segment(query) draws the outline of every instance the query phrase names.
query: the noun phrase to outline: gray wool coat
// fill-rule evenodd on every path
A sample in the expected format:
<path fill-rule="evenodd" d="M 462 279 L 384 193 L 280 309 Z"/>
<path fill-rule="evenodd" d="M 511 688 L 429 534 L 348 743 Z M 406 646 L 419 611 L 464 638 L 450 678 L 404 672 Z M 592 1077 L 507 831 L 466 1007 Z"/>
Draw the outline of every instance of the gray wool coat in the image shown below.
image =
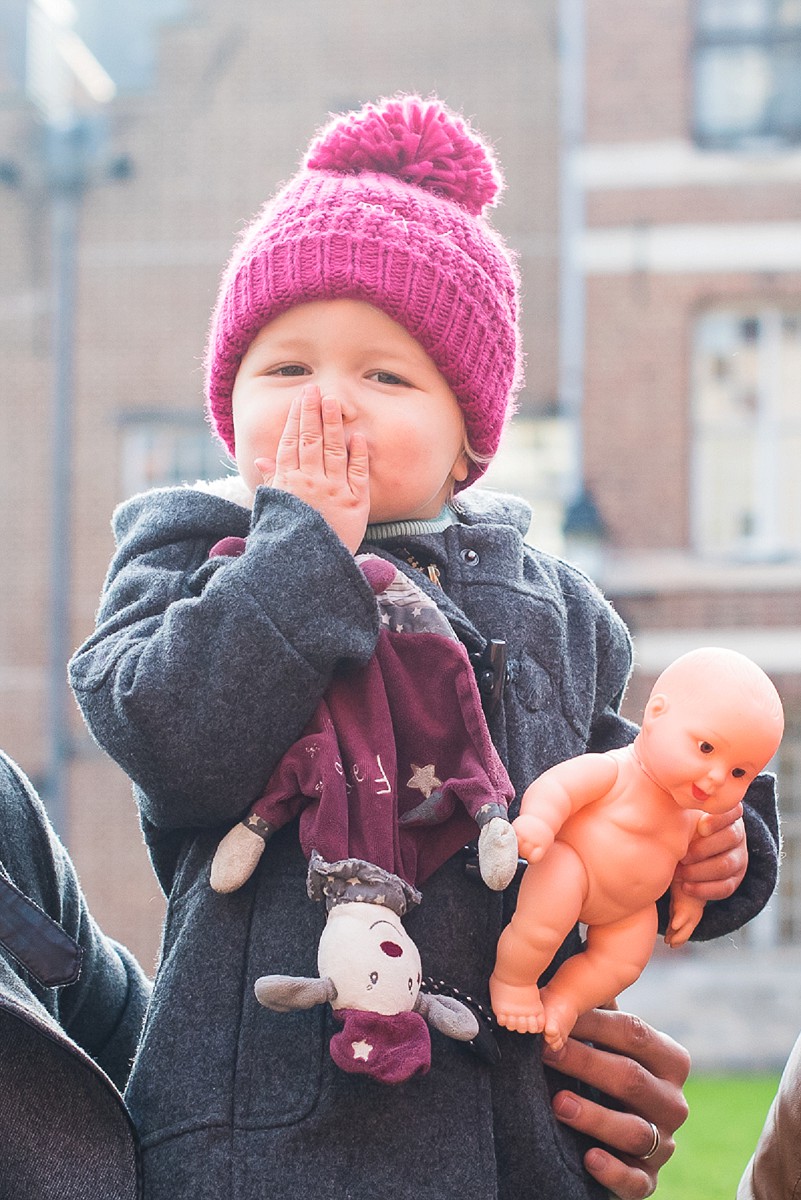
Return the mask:
<path fill-rule="evenodd" d="M 10 759 L 0 753 L 0 877 L 14 886 L 0 889 L 0 1196 L 12 1200 L 134 1200 L 141 1195 L 136 1132 L 120 1095 L 130 1071 L 151 987 L 130 953 L 103 935 L 88 912 L 72 863 L 53 832 L 43 808 L 28 780 Z M 80 974 L 56 960 L 48 917 L 62 928 L 80 955 Z M 19 921 L 19 904 L 29 913 L 28 899 L 36 906 L 34 931 Z"/>
<path fill-rule="evenodd" d="M 261 793 L 276 763 L 305 727 L 334 671 L 368 660 L 377 639 L 378 616 L 374 598 L 353 558 L 317 513 L 291 495 L 260 487 L 252 513 L 211 493 L 186 488 L 157 490 L 121 506 L 113 520 L 118 547 L 104 588 L 96 629 L 71 663 L 71 683 L 94 737 L 132 777 L 154 866 L 169 899 L 162 955 L 147 1023 L 126 1096 L 142 1140 L 147 1200 L 299 1199 L 313 1190 L 348 1197 L 372 1195 L 423 1200 L 585 1200 L 605 1194 L 582 1169 L 583 1140 L 557 1124 L 548 1104 L 557 1079 L 541 1065 L 538 1038 L 499 1032 L 500 1063 L 489 1067 L 466 1047 L 432 1033 L 432 1071 L 396 1088 L 339 1072 L 326 1051 L 333 1022 L 326 1008 L 277 1015 L 257 1005 L 253 982 L 262 973 L 314 975 L 323 914 L 305 895 L 305 866 L 293 824 L 272 839 L 253 878 L 239 892 L 221 897 L 208 887 L 209 863 L 220 837 Z M 436 564 L 444 590 L 428 589 L 471 652 L 493 637 L 508 643 L 508 675 L 501 704 L 490 721 L 491 734 L 519 795 L 537 774 L 565 757 L 626 744 L 635 732 L 617 713 L 631 663 L 627 630 L 593 585 L 572 567 L 523 545 L 530 513 L 521 502 L 471 489 L 458 500 L 460 523 L 439 534 L 407 538 L 403 546 L 421 565 Z M 497 937 L 514 904 L 514 887 L 502 895 L 488 891 L 457 854 L 429 879 L 408 927 L 422 954 L 423 971 L 485 1002 Z M 697 936 L 720 936 L 750 919 L 764 905 L 776 882 L 777 826 L 771 780 L 762 777 L 750 790 L 746 816 L 751 856 L 748 875 L 732 900 L 708 905 Z M 248 538 L 243 556 L 207 558 L 211 545 L 228 535 Z M 388 542 L 377 550 L 430 586 Z M 562 950 L 576 952 L 577 934 Z"/>

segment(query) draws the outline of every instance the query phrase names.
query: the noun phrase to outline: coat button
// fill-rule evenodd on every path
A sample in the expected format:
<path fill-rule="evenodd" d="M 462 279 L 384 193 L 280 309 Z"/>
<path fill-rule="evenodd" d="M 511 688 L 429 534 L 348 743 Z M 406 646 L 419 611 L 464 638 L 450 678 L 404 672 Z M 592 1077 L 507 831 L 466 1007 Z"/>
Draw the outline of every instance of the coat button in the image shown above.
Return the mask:
<path fill-rule="evenodd" d="M 480 561 L 480 556 L 473 548 L 466 548 L 460 551 L 460 557 L 467 565 L 472 566 L 478 565 Z"/>

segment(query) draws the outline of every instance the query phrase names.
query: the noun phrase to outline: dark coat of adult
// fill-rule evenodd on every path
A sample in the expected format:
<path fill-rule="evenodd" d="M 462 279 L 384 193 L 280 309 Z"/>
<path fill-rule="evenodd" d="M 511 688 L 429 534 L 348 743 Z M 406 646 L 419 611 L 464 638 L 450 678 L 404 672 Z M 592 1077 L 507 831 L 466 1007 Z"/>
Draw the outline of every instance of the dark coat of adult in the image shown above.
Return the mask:
<path fill-rule="evenodd" d="M 208 885 L 209 864 L 220 837 L 261 794 L 281 756 L 303 731 L 335 671 L 367 661 L 375 646 L 379 620 L 374 596 L 350 554 L 315 510 L 285 492 L 259 487 L 253 512 L 198 488 L 156 490 L 125 503 L 114 517 L 118 548 L 104 588 L 96 630 L 71 662 L 72 685 L 94 737 L 134 779 L 146 839 L 169 901 L 163 954 L 146 1029 L 126 1096 L 143 1140 L 147 1200 L 254 1200 L 278 1195 L 287 1200 L 321 1194 L 443 1200 L 597 1200 L 606 1192 L 583 1171 L 581 1138 L 555 1121 L 548 1098 L 555 1080 L 542 1069 L 539 1038 L 499 1032 L 501 1061 L 488 1066 L 464 1046 L 434 1034 L 430 1074 L 394 1088 L 341 1073 L 326 1048 L 333 1026 L 326 1008 L 280 1015 L 260 1008 L 253 994 L 254 979 L 265 973 L 312 975 L 324 913 L 305 896 L 306 867 L 294 823 L 275 835 L 249 883 L 233 895 L 216 895 Z M 595 587 L 573 567 L 524 545 L 530 514 L 523 503 L 472 489 L 457 499 L 459 522 L 435 534 L 410 532 L 369 548 L 391 559 L 426 587 L 471 653 L 495 637 L 507 641 L 508 671 L 502 701 L 489 722 L 493 740 L 518 794 L 544 769 L 572 755 L 626 744 L 635 732 L 617 712 L 632 661 L 627 630 Z M 422 954 L 423 971 L 486 1003 L 497 938 L 514 905 L 514 887 L 499 895 L 486 889 L 459 853 L 431 876 L 407 926 Z M 777 832 L 772 782 L 761 777 L 748 792 L 746 814 L 751 866 L 731 900 L 708 904 L 697 937 L 728 933 L 759 912 L 776 884 Z M 248 538 L 245 554 L 208 559 L 210 546 L 227 536 Z M 410 558 L 441 579 L 441 591 L 408 564 Z M 563 947 L 565 955 L 578 949 L 577 933 Z"/>
<path fill-rule="evenodd" d="M 136 1133 L 121 1096 L 129 1075 L 151 987 L 130 953 L 101 932 L 88 910 L 72 864 L 29 781 L 12 761 L 0 752 L 0 1097 L 0 1196 L 5 1200 L 134 1200 L 142 1194 Z"/>

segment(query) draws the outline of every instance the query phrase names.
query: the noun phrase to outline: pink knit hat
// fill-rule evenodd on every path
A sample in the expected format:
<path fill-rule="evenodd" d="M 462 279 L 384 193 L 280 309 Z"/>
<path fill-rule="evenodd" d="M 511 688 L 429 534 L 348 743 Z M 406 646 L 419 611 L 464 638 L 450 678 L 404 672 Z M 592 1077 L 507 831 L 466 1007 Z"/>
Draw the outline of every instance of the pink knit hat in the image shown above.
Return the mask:
<path fill-rule="evenodd" d="M 426 349 L 462 406 L 470 446 L 481 458 L 493 456 L 523 377 L 518 328 L 518 276 L 511 253 L 481 213 L 496 200 L 504 183 L 491 151 L 466 122 L 435 99 L 401 96 L 335 118 L 314 139 L 297 175 L 266 205 L 242 236 L 225 271 L 212 320 L 206 354 L 207 411 L 211 423 L 231 453 L 234 449 L 231 394 L 241 359 L 254 336 L 268 322 L 295 305 L 319 299 L 354 298 L 373 304 L 403 326 Z M 464 486 L 478 478 L 486 467 L 473 464 Z"/>

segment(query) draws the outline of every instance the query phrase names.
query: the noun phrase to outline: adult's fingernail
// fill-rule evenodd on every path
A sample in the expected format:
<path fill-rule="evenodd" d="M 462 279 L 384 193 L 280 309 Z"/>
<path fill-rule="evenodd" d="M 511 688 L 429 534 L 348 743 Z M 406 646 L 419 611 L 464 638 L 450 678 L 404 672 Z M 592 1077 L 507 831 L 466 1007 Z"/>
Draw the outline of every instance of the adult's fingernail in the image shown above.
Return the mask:
<path fill-rule="evenodd" d="M 580 1104 L 572 1095 L 564 1094 L 558 1097 L 554 1104 L 554 1109 L 557 1115 L 567 1120 L 573 1120 L 577 1119 L 580 1113 Z"/>

